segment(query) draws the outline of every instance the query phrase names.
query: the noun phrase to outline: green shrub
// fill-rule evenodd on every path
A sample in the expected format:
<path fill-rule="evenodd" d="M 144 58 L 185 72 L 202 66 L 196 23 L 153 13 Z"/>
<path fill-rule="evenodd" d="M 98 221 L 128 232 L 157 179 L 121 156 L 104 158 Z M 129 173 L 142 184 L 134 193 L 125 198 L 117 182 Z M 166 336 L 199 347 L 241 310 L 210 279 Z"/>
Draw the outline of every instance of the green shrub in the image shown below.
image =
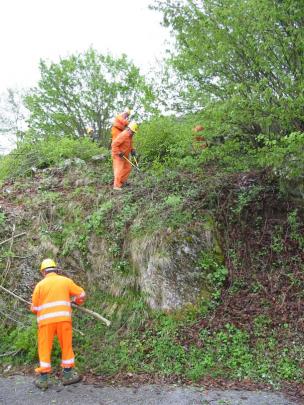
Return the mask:
<path fill-rule="evenodd" d="M 14 360 L 17 364 L 32 364 L 36 362 L 38 357 L 37 350 L 37 324 L 36 320 L 32 319 L 30 324 L 26 323 L 26 327 L 22 326 L 6 330 L 0 333 L 0 342 L 1 352 L 4 351 L 10 352 L 11 351 L 18 351 L 18 356 L 15 357 Z M 5 360 L 9 360 L 8 356 Z"/>
<path fill-rule="evenodd" d="M 260 135 L 259 140 L 265 144 L 259 155 L 259 164 L 263 166 L 269 166 L 273 168 L 275 173 L 284 179 L 288 180 L 296 178 L 303 178 L 304 146 L 304 132 L 294 132 L 278 140 L 268 136 Z"/>
<path fill-rule="evenodd" d="M 169 157 L 179 157 L 187 156 L 191 151 L 192 139 L 193 135 L 191 129 L 193 124 L 185 119 L 178 119 L 174 117 L 157 117 L 148 122 L 142 124 L 140 128 L 140 132 L 135 139 L 136 147 L 145 160 L 149 162 L 156 161 L 164 162 Z"/>
<path fill-rule="evenodd" d="M 112 209 L 113 205 L 112 201 L 106 201 L 100 205 L 97 210 L 92 213 L 87 219 L 88 222 L 87 222 L 86 226 L 89 231 L 93 231 L 98 235 L 102 235 L 105 229 L 104 222 L 107 215 L 111 209 Z"/>
<path fill-rule="evenodd" d="M 97 145 L 86 138 L 80 139 L 76 139 L 57 137 L 50 137 L 40 141 L 27 140 L 22 143 L 14 150 L 0 161 L 0 181 L 9 177 L 13 177 L 30 174 L 33 168 L 44 168 L 56 164 L 56 165 L 68 158 L 79 158 L 85 160 L 89 159 L 95 155 L 100 154 L 101 150 Z"/>

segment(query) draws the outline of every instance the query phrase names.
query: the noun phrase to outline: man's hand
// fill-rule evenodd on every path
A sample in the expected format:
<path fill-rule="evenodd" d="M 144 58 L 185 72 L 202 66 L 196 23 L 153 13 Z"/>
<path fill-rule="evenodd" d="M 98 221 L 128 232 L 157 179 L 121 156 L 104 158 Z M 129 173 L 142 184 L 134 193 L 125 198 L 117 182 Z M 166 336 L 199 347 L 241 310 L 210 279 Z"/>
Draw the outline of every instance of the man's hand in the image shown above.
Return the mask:
<path fill-rule="evenodd" d="M 137 154 L 135 149 L 132 149 L 131 152 L 131 156 L 136 157 L 137 155 Z"/>
<path fill-rule="evenodd" d="M 75 298 L 74 303 L 78 305 L 82 305 L 84 302 L 85 301 L 84 298 Z"/>
<path fill-rule="evenodd" d="M 73 297 L 72 297 L 71 301 L 77 305 L 82 305 L 84 303 L 85 299 L 85 297 L 83 296 L 75 296 Z"/>
<path fill-rule="evenodd" d="M 121 158 L 123 158 L 124 157 L 124 153 L 122 152 L 121 152 L 117 155 Z"/>

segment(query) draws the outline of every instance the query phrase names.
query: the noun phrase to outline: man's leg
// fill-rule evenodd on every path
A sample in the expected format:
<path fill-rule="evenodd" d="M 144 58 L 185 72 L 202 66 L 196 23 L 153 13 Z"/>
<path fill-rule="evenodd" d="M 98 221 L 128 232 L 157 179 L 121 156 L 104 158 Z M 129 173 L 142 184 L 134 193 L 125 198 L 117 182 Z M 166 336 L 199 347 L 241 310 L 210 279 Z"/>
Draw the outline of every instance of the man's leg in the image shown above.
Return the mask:
<path fill-rule="evenodd" d="M 124 184 L 127 180 L 129 176 L 132 169 L 132 167 L 130 163 L 128 161 L 124 160 L 124 164 L 121 173 L 121 183 Z"/>
<path fill-rule="evenodd" d="M 48 375 L 51 370 L 51 353 L 54 336 L 56 329 L 55 324 L 50 324 L 44 325 L 38 328 L 38 351 L 40 366 L 34 370 L 41 375 L 35 382 L 36 386 L 39 388 L 44 389 L 48 388 Z"/>
<path fill-rule="evenodd" d="M 114 182 L 114 188 L 121 188 L 123 183 L 122 183 L 121 179 L 124 167 L 124 162 L 126 161 L 122 158 L 118 157 L 113 157 L 113 164 Z"/>
<path fill-rule="evenodd" d="M 61 347 L 62 353 L 62 357 L 61 366 L 63 369 L 63 384 L 67 385 L 79 382 L 81 378 L 75 370 L 73 370 L 75 361 L 74 356 L 72 345 L 72 322 L 57 322 L 57 334 L 59 342 Z"/>

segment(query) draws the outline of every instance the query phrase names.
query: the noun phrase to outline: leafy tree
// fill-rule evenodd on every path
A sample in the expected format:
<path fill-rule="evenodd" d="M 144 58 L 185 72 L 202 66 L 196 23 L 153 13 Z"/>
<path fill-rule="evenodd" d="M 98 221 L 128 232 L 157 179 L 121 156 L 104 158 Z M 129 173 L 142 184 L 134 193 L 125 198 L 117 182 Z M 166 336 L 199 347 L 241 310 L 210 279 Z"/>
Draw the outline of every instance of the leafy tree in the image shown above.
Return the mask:
<path fill-rule="evenodd" d="M 12 145 L 17 140 L 19 141 L 23 139 L 26 127 L 26 123 L 25 121 L 27 114 L 23 101 L 23 98 L 25 94 L 25 91 L 21 89 L 13 89 L 9 88 L 7 91 L 0 96 L 0 137 L 5 139 L 3 143 L 8 147 L 11 143 Z M 3 145 L 3 150 L 7 149 Z"/>
<path fill-rule="evenodd" d="M 85 136 L 87 126 L 92 126 L 103 144 L 107 145 L 109 137 L 107 133 L 113 116 L 127 107 L 131 107 L 135 114 L 135 118 L 143 118 L 153 110 L 154 96 L 151 88 L 134 64 L 127 59 L 126 55 L 116 59 L 112 56 L 99 54 L 91 48 L 87 52 L 61 59 L 59 63 L 48 63 L 44 61 L 40 62 L 41 78 L 37 86 L 26 98 L 26 104 L 30 112 L 29 125 L 40 138 L 49 135 L 56 135 L 78 137 Z"/>
<path fill-rule="evenodd" d="M 289 132 L 299 130 L 304 132 L 304 24 L 302 0 L 182 0 L 155 0 L 152 7 L 163 12 L 163 24 L 171 28 L 175 41 L 175 50 L 171 52 L 170 64 L 175 68 L 177 73 L 186 85 L 183 90 L 191 103 L 198 109 L 207 106 L 206 99 L 210 99 L 208 113 L 214 111 L 223 132 L 231 132 L 231 128 L 238 129 L 243 133 L 255 135 L 262 132 L 281 136 Z"/>

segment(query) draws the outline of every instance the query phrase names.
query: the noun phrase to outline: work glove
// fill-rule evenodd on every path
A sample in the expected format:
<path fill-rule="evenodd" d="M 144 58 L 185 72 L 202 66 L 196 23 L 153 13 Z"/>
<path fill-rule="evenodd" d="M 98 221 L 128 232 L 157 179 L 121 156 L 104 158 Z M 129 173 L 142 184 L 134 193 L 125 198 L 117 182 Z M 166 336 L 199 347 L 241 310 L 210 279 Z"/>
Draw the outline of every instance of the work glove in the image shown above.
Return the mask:
<path fill-rule="evenodd" d="M 82 305 L 84 302 L 84 298 L 82 297 L 73 297 L 72 301 L 77 305 Z"/>
<path fill-rule="evenodd" d="M 131 156 L 136 157 L 137 155 L 137 154 L 135 149 L 132 149 L 131 152 Z"/>
<path fill-rule="evenodd" d="M 123 158 L 124 157 L 124 153 L 122 152 L 121 152 L 117 155 L 121 158 Z"/>

